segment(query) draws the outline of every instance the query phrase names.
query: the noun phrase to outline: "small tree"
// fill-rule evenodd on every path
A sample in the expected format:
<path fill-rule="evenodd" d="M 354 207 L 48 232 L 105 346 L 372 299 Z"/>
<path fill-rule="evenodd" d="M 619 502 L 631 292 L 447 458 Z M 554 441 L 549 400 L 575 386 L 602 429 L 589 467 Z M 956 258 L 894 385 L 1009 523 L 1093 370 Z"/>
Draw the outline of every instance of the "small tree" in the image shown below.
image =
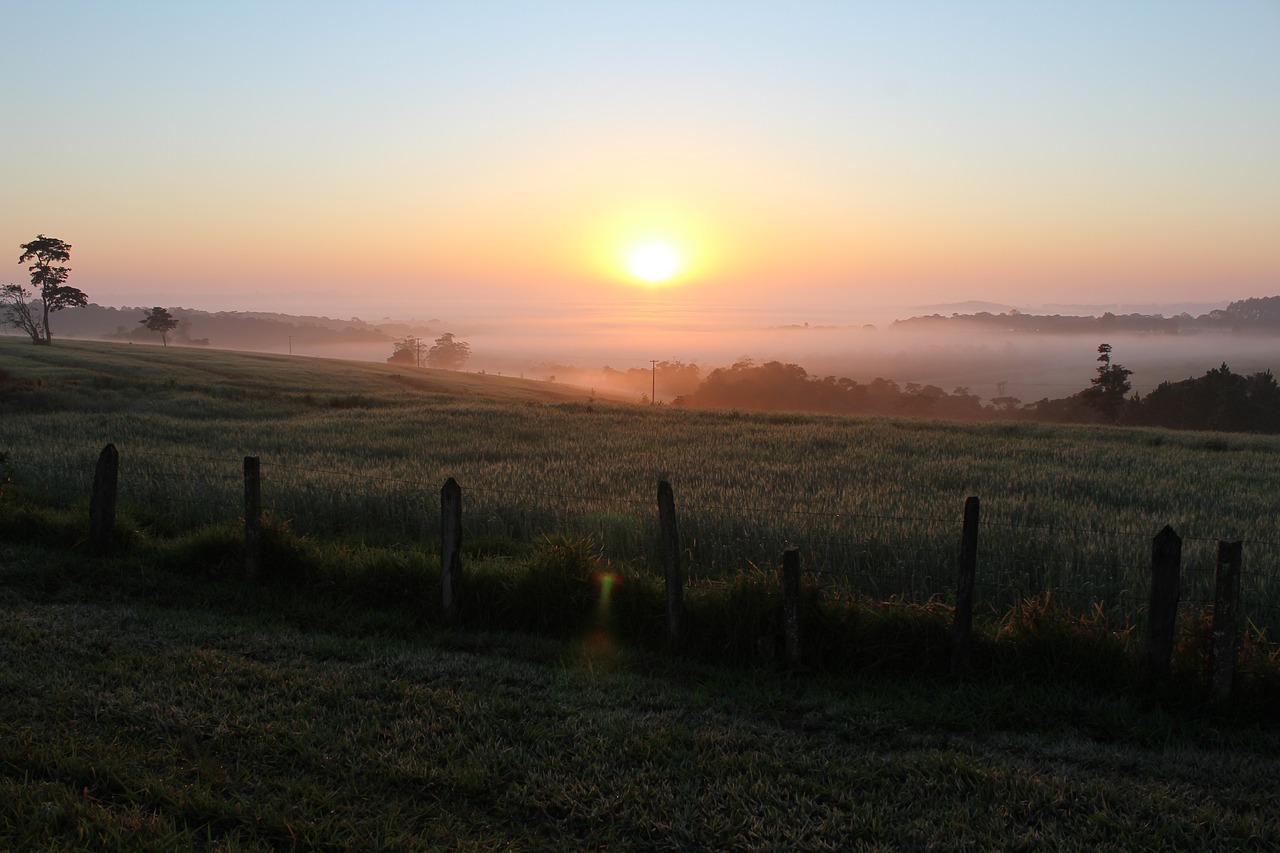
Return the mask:
<path fill-rule="evenodd" d="M 32 312 L 31 293 L 23 286 L 10 283 L 4 286 L 0 291 L 0 316 L 5 324 L 17 329 L 30 336 L 34 344 L 42 344 L 43 336 L 42 327 Z"/>
<path fill-rule="evenodd" d="M 162 307 L 157 306 L 146 312 L 144 318 L 140 321 L 149 331 L 159 332 L 162 336 L 162 344 L 167 347 L 167 333 L 177 327 L 178 321 L 169 311 Z"/>
<path fill-rule="evenodd" d="M 49 314 L 68 307 L 81 307 L 87 304 L 87 296 L 82 290 L 64 284 L 71 270 L 61 264 L 69 260 L 71 246 L 64 241 L 41 234 L 34 240 L 19 246 L 23 251 L 18 263 L 34 262 L 29 268 L 32 287 L 40 303 L 43 319 L 38 323 L 33 323 L 31 329 L 18 325 L 32 335 L 33 343 L 50 345 L 52 341 L 49 320 Z M 6 309 L 6 322 L 13 323 L 10 311 Z M 6 299 L 6 308 L 11 307 Z M 12 285 L 5 287 L 6 293 Z"/>
<path fill-rule="evenodd" d="M 450 370 L 459 370 L 471 355 L 470 347 L 468 343 L 456 340 L 453 333 L 446 332 L 438 338 L 427 353 L 426 362 L 428 366 Z"/>

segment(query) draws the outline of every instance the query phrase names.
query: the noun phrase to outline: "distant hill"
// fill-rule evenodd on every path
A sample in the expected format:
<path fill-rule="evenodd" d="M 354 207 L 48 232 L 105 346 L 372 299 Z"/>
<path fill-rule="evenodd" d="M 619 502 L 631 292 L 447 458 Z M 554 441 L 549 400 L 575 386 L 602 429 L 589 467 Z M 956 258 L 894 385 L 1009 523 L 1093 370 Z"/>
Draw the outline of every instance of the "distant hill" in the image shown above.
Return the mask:
<path fill-rule="evenodd" d="M 994 303 L 977 300 L 970 300 L 961 302 L 919 306 L 915 310 L 926 312 L 947 314 L 956 313 L 973 313 L 984 312 L 991 313 L 995 312 L 1006 313 L 1019 311 L 1016 307 L 1005 304 Z"/>
<path fill-rule="evenodd" d="M 1118 314 L 1106 312 L 1099 316 L 1029 314 L 1013 309 L 999 313 L 985 311 L 969 314 L 952 313 L 949 317 L 938 313 L 894 321 L 892 328 L 901 330 L 978 329 L 1007 332 L 1105 335 L 1116 333 L 1180 334 L 1210 332 L 1247 332 L 1263 334 L 1280 334 L 1280 296 L 1245 299 L 1229 303 L 1227 307 L 1196 316 L 1184 313 L 1169 317 L 1159 314 Z"/>
<path fill-rule="evenodd" d="M 188 346 L 210 346 L 227 349 L 258 350 L 280 350 L 290 341 L 299 346 L 389 342 L 411 334 L 425 336 L 441 325 L 441 321 L 370 323 L 354 317 L 346 320 L 326 317 L 263 312 L 210 312 L 179 307 L 168 309 L 179 322 L 170 339 L 175 343 Z M 152 343 L 158 339 L 156 333 L 147 330 L 139 323 L 148 307 L 107 307 L 91 303 L 84 307 L 65 310 L 57 314 L 52 325 L 57 336 Z"/>
<path fill-rule="evenodd" d="M 77 395 L 94 380 L 171 387 L 195 394 L 208 393 L 212 376 L 219 383 L 232 382 L 238 394 L 261 398 L 283 396 L 314 398 L 314 405 L 329 408 L 373 408 L 392 405 L 406 394 L 433 394 L 451 397 L 518 402 L 579 403 L 620 398 L 563 383 L 372 362 L 270 353 L 184 347 L 130 346 L 109 342 L 60 339 L 50 348 L 32 346 L 27 340 L 0 337 L 0 360 L 9 375 L 0 374 L 0 401 L 20 407 L 40 395 Z"/>

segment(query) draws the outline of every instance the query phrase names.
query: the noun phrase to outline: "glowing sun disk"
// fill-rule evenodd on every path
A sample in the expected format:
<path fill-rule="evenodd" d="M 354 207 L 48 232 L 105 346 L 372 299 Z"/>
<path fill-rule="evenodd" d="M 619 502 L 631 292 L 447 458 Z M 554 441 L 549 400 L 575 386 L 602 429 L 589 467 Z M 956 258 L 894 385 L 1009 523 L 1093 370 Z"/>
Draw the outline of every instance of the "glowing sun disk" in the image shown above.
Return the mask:
<path fill-rule="evenodd" d="M 670 244 L 658 241 L 650 241 L 633 246 L 626 255 L 626 267 L 635 278 L 650 284 L 657 284 L 665 282 L 672 278 L 680 268 L 682 259 L 678 251 Z"/>

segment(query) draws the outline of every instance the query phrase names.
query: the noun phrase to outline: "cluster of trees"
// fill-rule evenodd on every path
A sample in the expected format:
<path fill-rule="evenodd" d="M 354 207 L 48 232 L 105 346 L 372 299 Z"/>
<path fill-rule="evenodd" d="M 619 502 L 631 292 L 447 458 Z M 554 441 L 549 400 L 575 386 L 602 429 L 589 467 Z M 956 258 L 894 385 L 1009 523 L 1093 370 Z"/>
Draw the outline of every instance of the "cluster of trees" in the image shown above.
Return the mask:
<path fill-rule="evenodd" d="M 31 291 L 22 285 L 8 284 L 0 289 L 0 320 L 30 336 L 33 343 L 39 345 L 52 345 L 50 315 L 66 308 L 87 305 L 87 295 L 79 289 L 66 284 L 71 269 L 63 265 L 69 260 L 71 245 L 61 240 L 40 234 L 33 241 L 19 245 L 22 250 L 18 263 L 32 262 L 29 268 Z"/>
<path fill-rule="evenodd" d="M 1184 429 L 1280 433 L 1280 386 L 1269 370 L 1246 376 L 1233 373 L 1224 362 L 1220 367 L 1209 370 L 1201 377 L 1175 382 L 1163 382 L 1144 397 L 1135 395 L 1121 411 L 1120 423 Z"/>
<path fill-rule="evenodd" d="M 451 370 L 460 370 L 471 355 L 470 345 L 464 341 L 457 340 L 454 333 L 446 332 L 436 339 L 433 345 L 425 350 L 422 339 L 410 335 L 394 343 L 392 355 L 386 359 L 388 363 L 430 367 Z"/>
<path fill-rule="evenodd" d="M 1057 422 L 1086 423 L 1108 423 L 1181 429 L 1244 432 L 1280 433 L 1280 385 L 1269 370 L 1247 375 L 1236 374 L 1224 363 L 1201 376 L 1179 381 L 1164 381 L 1145 396 L 1138 394 L 1126 397 L 1131 387 L 1128 378 L 1133 372 L 1109 361 L 1110 347 L 1104 343 L 1099 349 L 1099 361 L 1105 360 L 1088 388 L 1069 397 L 1057 400 L 1041 400 L 1015 412 L 1029 419 Z"/>
<path fill-rule="evenodd" d="M 1003 419 L 1069 423 L 1124 424 L 1186 429 L 1280 433 L 1280 386 L 1269 370 L 1246 376 L 1233 373 L 1225 363 L 1201 377 L 1162 383 L 1146 395 L 1130 394 L 1133 371 L 1112 360 L 1112 345 L 1104 343 L 1097 348 L 1098 368 L 1088 387 L 1065 398 L 1041 400 L 1025 405 L 1017 397 L 997 396 L 984 405 L 980 397 L 962 386 L 948 392 L 934 385 L 900 384 L 880 377 L 867 384 L 846 378 L 810 376 L 800 365 L 772 361 L 758 365 L 745 357 L 730 367 L 713 370 L 694 392 L 675 399 L 675 405 L 779 411 L 805 411 L 928 417 L 946 419 Z"/>
<path fill-rule="evenodd" d="M 601 370 L 603 382 L 611 387 L 641 394 L 646 401 L 651 394 L 660 399 L 669 399 L 695 394 L 701 384 L 701 369 L 696 363 L 663 360 L 654 362 L 649 368 L 638 367 L 621 370 L 606 366 Z"/>
<path fill-rule="evenodd" d="M 882 414 L 964 419 L 983 417 L 984 409 L 980 397 L 962 386 L 949 392 L 937 386 L 911 383 L 901 386 L 890 380 L 879 378 L 864 384 L 848 378 L 810 376 L 801 365 L 772 361 L 757 365 L 751 359 L 743 358 L 730 367 L 714 369 L 693 393 L 676 399 L 673 404 L 721 408 L 739 408 L 778 411 L 811 411 L 856 414 Z"/>

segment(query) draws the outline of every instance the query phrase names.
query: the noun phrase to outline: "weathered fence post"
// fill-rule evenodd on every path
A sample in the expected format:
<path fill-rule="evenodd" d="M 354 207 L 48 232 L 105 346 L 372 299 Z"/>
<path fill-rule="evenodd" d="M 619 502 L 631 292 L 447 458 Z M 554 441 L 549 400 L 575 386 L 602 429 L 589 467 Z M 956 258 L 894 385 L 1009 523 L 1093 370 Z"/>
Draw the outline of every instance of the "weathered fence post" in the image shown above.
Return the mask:
<path fill-rule="evenodd" d="M 672 488 L 668 481 L 660 481 L 658 485 L 658 500 L 661 547 L 664 567 L 669 647 L 679 649 L 683 640 L 684 621 L 683 600 L 683 579 L 681 567 L 677 519 Z"/>
<path fill-rule="evenodd" d="M 441 571 L 443 611 L 445 620 L 450 625 L 460 625 L 461 617 L 459 600 L 462 568 L 461 554 L 462 540 L 462 494 L 459 484 L 450 476 L 441 490 Z"/>
<path fill-rule="evenodd" d="M 90 540 L 95 550 L 102 552 L 110 548 L 113 540 L 117 498 L 119 458 L 118 451 L 113 443 L 108 443 L 101 452 L 96 465 L 89 510 Z"/>
<path fill-rule="evenodd" d="M 1240 593 L 1242 554 L 1242 541 L 1220 541 L 1218 545 L 1210 666 L 1210 678 L 1211 694 L 1215 700 L 1226 700 L 1230 695 L 1234 673 Z"/>
<path fill-rule="evenodd" d="M 799 555 L 799 548 L 789 545 L 783 552 L 782 576 L 784 645 L 788 665 L 793 670 L 802 669 L 801 624 L 800 610 L 802 588 Z"/>
<path fill-rule="evenodd" d="M 980 501 L 977 496 L 971 496 L 965 502 L 962 538 L 959 560 L 956 604 L 954 617 L 951 671 L 953 676 L 961 675 L 969 668 L 972 648 L 972 618 L 975 578 L 976 574 Z"/>
<path fill-rule="evenodd" d="M 245 575 L 250 580 L 258 580 L 261 570 L 261 526 L 260 457 L 246 456 L 243 461 L 244 481 L 244 524 L 245 546 Z"/>
<path fill-rule="evenodd" d="M 1148 622 L 1144 653 L 1145 666 L 1148 674 L 1163 679 L 1169 675 L 1180 592 L 1180 573 L 1182 538 L 1167 524 L 1153 539 L 1151 562 L 1151 586 L 1148 613 Z"/>

